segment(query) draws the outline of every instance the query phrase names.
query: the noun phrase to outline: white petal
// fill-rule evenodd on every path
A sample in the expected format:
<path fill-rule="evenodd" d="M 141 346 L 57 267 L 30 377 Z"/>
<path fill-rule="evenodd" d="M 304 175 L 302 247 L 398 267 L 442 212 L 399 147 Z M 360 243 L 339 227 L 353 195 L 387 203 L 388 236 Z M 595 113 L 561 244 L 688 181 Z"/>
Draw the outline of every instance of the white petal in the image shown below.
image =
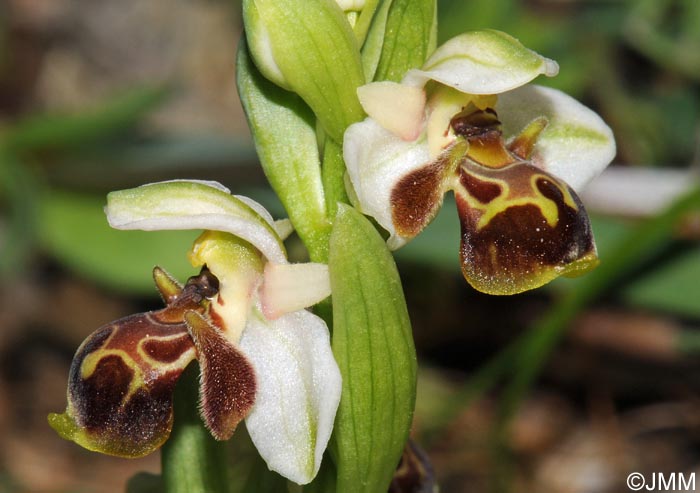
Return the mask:
<path fill-rule="evenodd" d="M 579 191 L 605 168 L 615 156 L 616 148 L 612 131 L 597 114 L 571 97 L 560 91 L 540 86 L 530 85 L 499 96 L 496 108 L 506 136 L 512 136 L 518 133 L 536 117 L 543 116 L 548 118 L 549 124 L 538 138 L 532 158 L 534 164 L 562 179 L 575 190 Z"/>
<path fill-rule="evenodd" d="M 262 308 L 265 315 L 268 319 L 274 319 L 285 313 L 296 311 L 313 305 L 329 296 L 331 292 L 328 265 L 316 263 L 286 264 L 275 264 L 270 262 L 265 265 L 264 279 L 260 289 Z"/>
<path fill-rule="evenodd" d="M 423 89 L 390 81 L 381 81 L 367 84 L 357 89 L 357 94 L 361 104 L 367 115 L 385 128 L 404 140 L 409 141 L 417 139 L 421 132 L 425 109 L 426 97 Z"/>
<path fill-rule="evenodd" d="M 258 385 L 255 404 L 251 413 L 246 419 L 246 425 L 253 442 L 270 469 L 299 484 L 305 484 L 311 481 L 317 473 L 332 430 L 342 386 L 341 376 L 331 350 L 328 330 L 324 322 L 317 316 L 303 309 L 283 316 L 273 321 L 265 321 L 260 313 L 252 313 L 241 341 L 241 349 L 254 365 Z"/>
<path fill-rule="evenodd" d="M 257 212 L 262 206 L 249 199 L 245 201 L 230 195 L 220 186 L 212 186 L 206 182 L 190 181 L 174 181 L 144 185 L 137 188 L 108 193 L 108 202 L 106 212 L 109 224 L 116 229 L 165 230 L 204 229 L 228 232 L 249 242 L 261 251 L 268 259 L 277 263 L 286 263 L 286 256 L 282 242 L 270 222 L 269 214 L 264 217 Z M 251 207 L 250 203 L 255 203 L 256 207 Z"/>
<path fill-rule="evenodd" d="M 422 86 L 429 80 L 435 80 L 463 92 L 473 94 L 498 94 L 522 86 L 541 74 L 552 76 L 558 74 L 558 64 L 524 47 L 518 40 L 507 34 L 492 29 L 465 33 L 449 40 L 438 48 L 425 63 L 421 70 L 410 70 L 402 82 L 411 85 Z"/>
<path fill-rule="evenodd" d="M 369 118 L 349 126 L 344 136 L 343 152 L 349 176 L 359 203 L 360 211 L 375 218 L 379 224 L 391 234 L 388 244 L 390 248 L 395 249 L 403 245 L 407 240 L 397 235 L 392 221 L 391 210 L 391 192 L 397 182 L 408 173 L 423 166 L 429 162 L 429 151 L 425 135 L 412 142 L 406 142 L 383 128 L 374 121 Z"/>

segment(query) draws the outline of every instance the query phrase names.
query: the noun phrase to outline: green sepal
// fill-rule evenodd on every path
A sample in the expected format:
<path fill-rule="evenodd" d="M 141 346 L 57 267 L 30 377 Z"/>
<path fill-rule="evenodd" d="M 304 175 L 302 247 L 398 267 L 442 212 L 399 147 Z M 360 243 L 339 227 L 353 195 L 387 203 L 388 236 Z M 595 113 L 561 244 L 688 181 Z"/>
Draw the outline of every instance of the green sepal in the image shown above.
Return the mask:
<path fill-rule="evenodd" d="M 409 69 L 421 67 L 436 45 L 436 21 L 437 9 L 435 0 L 393 0 L 388 10 L 384 28 L 380 26 L 371 27 L 382 33 L 384 39 L 380 56 L 372 80 L 378 81 L 385 80 L 399 82 Z M 371 57 L 368 45 L 367 54 L 363 53 L 363 57 Z M 376 21 L 381 22 L 379 14 Z"/>
<path fill-rule="evenodd" d="M 353 27 L 358 42 L 362 45 L 364 42 L 373 22 L 374 16 L 378 8 L 380 3 L 391 3 L 391 0 L 386 0 L 383 2 L 380 0 L 366 0 L 364 5 Z"/>
<path fill-rule="evenodd" d="M 263 77 L 253 63 L 246 43 L 242 41 L 237 54 L 237 83 L 239 93 L 255 143 L 258 155 L 265 174 L 289 215 L 291 221 L 314 261 L 323 261 L 327 256 L 327 247 L 330 224 L 326 216 L 326 211 L 314 117 L 313 113 L 300 97 L 276 86 Z"/>
<path fill-rule="evenodd" d="M 257 66 L 266 77 L 298 94 L 311 108 L 330 137 L 340 143 L 346 127 L 363 118 L 364 114 L 356 95 L 356 89 L 365 82 L 356 38 L 343 12 L 335 2 L 326 0 L 243 0 L 243 11 L 246 34 L 252 56 Z"/>
<path fill-rule="evenodd" d="M 331 237 L 329 264 L 333 297 L 333 328 L 332 348 L 343 377 L 343 393 L 336 418 L 332 450 L 337 468 L 337 493 L 375 492 L 386 491 L 401 457 L 411 424 L 416 393 L 416 357 L 410 324 L 400 280 L 394 261 L 383 240 L 368 220 L 353 208 L 340 204 Z"/>
<path fill-rule="evenodd" d="M 375 73 L 381 57 L 383 48 L 388 14 L 393 0 L 383 0 L 375 12 L 373 18 L 362 47 L 361 56 L 364 74 L 367 81 L 373 81 Z"/>

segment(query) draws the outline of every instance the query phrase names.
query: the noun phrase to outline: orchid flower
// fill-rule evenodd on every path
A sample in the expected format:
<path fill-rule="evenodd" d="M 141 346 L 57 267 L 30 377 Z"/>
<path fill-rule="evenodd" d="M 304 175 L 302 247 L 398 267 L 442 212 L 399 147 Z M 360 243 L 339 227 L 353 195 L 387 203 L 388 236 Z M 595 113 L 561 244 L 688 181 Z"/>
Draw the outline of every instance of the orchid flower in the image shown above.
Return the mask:
<path fill-rule="evenodd" d="M 541 74 L 553 77 L 559 71 L 556 63 L 533 52 L 505 33 L 490 30 L 465 33 L 446 42 L 431 55 L 422 68 L 409 70 L 400 83 L 384 81 L 370 83 L 358 89 L 358 97 L 369 118 L 350 126 L 344 134 L 344 154 L 349 182 L 346 186 L 356 206 L 389 232 L 388 247 L 397 249 L 414 237 L 435 217 L 448 190 L 454 191 L 461 224 L 461 268 L 466 279 L 475 289 L 492 294 L 512 294 L 541 286 L 561 274 L 576 275 L 596 266 L 598 259 L 588 217 L 576 192 L 606 167 L 615 155 L 615 145 L 611 130 L 597 114 L 558 90 L 526 84 Z"/>
<path fill-rule="evenodd" d="M 331 294 L 326 264 L 289 264 L 282 241 L 291 230 L 288 220 L 274 222 L 268 212 L 259 204 L 247 198 L 231 195 L 227 189 L 215 182 L 179 181 L 151 184 L 109 194 L 106 212 L 110 224 L 117 229 L 205 229 L 188 254 L 193 265 L 205 267 L 183 287 L 157 267 L 153 275 L 167 305 L 163 310 L 127 317 L 98 329 L 78 349 L 70 371 L 67 412 L 49 416 L 50 423 L 61 435 L 87 448 L 118 456 L 137 457 L 151 453 L 167 439 L 172 426 L 172 392 L 176 380 L 191 360 L 197 357 L 201 372 L 200 407 L 203 420 L 216 439 L 228 439 L 243 418 L 251 439 L 270 468 L 300 485 L 310 482 L 318 471 L 323 453 L 329 440 L 341 392 L 341 376 L 330 347 L 328 328 L 322 319 L 305 309 Z"/>

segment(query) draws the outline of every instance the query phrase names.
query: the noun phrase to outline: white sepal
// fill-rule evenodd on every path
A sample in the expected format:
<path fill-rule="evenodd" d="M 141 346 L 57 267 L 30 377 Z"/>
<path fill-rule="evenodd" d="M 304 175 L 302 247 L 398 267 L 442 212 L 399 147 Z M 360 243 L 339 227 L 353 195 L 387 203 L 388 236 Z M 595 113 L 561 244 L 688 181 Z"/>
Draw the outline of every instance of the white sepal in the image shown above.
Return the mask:
<path fill-rule="evenodd" d="M 552 60 L 548 59 L 525 47 L 516 39 L 505 33 L 493 30 L 482 30 L 462 34 L 449 40 L 438 48 L 425 63 L 421 70 L 410 70 L 403 79 L 403 83 L 415 86 L 423 86 L 431 79 L 463 92 L 477 95 L 502 93 L 524 85 L 541 74 L 554 77 L 558 72 L 558 65 Z"/>
<path fill-rule="evenodd" d="M 268 467 L 298 484 L 306 484 L 314 478 L 320 466 L 321 460 L 331 434 L 342 387 L 341 376 L 331 350 L 328 330 L 322 319 L 304 309 L 281 316 L 274 321 L 267 321 L 260 312 L 252 313 L 240 344 L 241 349 L 252 363 L 256 373 L 258 386 L 255 405 L 246 420 L 246 425 L 252 440 Z"/>
<path fill-rule="evenodd" d="M 547 118 L 549 123 L 537 139 L 532 159 L 534 164 L 551 173 L 564 181 L 575 190 L 579 191 L 608 165 L 617 153 L 612 131 L 596 113 L 561 91 L 541 86 L 529 85 L 500 95 L 495 108 L 503 125 L 504 135 L 509 136 L 516 135 L 535 118 L 543 116 Z"/>
<path fill-rule="evenodd" d="M 262 252 L 269 260 L 279 263 L 287 262 L 283 244 L 270 222 L 271 218 L 262 216 L 258 211 L 263 207 L 250 199 L 242 200 L 227 193 L 221 185 L 198 181 L 172 181 L 144 185 L 136 188 L 108 193 L 108 203 L 106 209 L 107 218 L 110 225 L 117 229 L 166 230 L 203 229 L 228 232 L 249 242 Z M 251 207 L 251 202 L 257 206 Z"/>
<path fill-rule="evenodd" d="M 413 142 L 406 142 L 381 126 L 371 119 L 367 119 L 349 126 L 344 136 L 343 153 L 349 176 L 362 212 L 375 218 L 379 224 L 391 234 L 388 244 L 389 248 L 396 249 L 406 243 L 407 239 L 398 236 L 392 221 L 391 194 L 395 184 L 408 173 L 428 164 L 430 159 L 425 133 Z"/>

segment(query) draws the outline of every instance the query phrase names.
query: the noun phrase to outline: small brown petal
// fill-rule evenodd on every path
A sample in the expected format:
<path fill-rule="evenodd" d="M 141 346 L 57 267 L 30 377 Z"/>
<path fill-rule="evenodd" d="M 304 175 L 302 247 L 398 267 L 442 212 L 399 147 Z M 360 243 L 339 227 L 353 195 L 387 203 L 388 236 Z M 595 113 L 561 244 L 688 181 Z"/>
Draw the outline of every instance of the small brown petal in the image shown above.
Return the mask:
<path fill-rule="evenodd" d="M 184 316 L 197 350 L 201 374 L 201 385 L 200 392 L 202 417 L 214 437 L 219 440 L 225 440 L 231 437 L 239 422 L 247 416 L 254 404 L 256 391 L 256 381 L 253 367 L 240 350 L 226 339 L 220 330 L 212 325 L 199 313 L 190 310 Z"/>
<path fill-rule="evenodd" d="M 397 182 L 391 193 L 391 199 L 392 220 L 398 235 L 408 239 L 417 235 L 434 218 L 442 204 L 444 194 L 447 188 L 446 178 L 453 170 L 457 161 L 456 156 L 462 158 L 468 145 L 465 141 L 458 141 L 453 147 L 446 150 L 434 161 L 406 175 Z"/>

